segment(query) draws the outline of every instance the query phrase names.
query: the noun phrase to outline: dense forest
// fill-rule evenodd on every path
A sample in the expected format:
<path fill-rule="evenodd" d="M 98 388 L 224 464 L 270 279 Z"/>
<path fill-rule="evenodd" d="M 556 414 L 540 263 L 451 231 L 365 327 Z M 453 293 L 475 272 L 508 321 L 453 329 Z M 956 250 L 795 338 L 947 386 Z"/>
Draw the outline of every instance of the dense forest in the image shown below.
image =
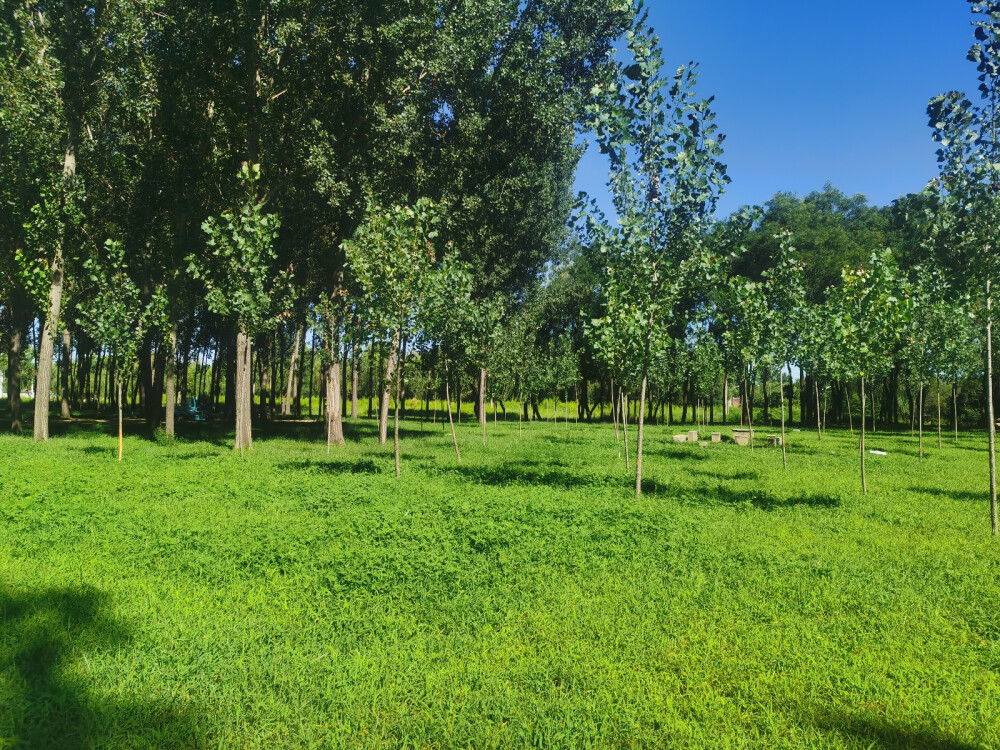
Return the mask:
<path fill-rule="evenodd" d="M 0 2 L 0 309 L 11 431 L 47 440 L 51 416 L 127 410 L 172 436 L 178 411 L 233 420 L 236 448 L 251 448 L 254 422 L 284 417 L 323 418 L 330 447 L 343 442 L 343 418 L 378 415 L 382 443 L 397 422 L 415 410 L 456 421 L 469 401 L 482 424 L 499 409 L 520 419 L 560 418 L 638 421 L 636 492 L 641 492 L 643 422 L 791 421 L 823 433 L 827 420 L 861 430 L 885 425 L 958 432 L 959 425 L 986 427 L 994 434 L 991 313 L 996 213 L 1000 9 L 978 2 L 972 58 L 979 68 L 983 104 L 951 92 L 932 101 L 928 110 L 941 168 L 923 191 L 878 208 L 829 184 L 804 197 L 781 192 L 764 205 L 716 218 L 716 203 L 730 180 L 711 100 L 696 91 L 697 65 L 671 70 L 639 3 L 610 0 L 317 2 L 301 0 L 67 2 Z M 588 142 L 608 157 L 612 217 L 573 189 L 576 164 Z"/>

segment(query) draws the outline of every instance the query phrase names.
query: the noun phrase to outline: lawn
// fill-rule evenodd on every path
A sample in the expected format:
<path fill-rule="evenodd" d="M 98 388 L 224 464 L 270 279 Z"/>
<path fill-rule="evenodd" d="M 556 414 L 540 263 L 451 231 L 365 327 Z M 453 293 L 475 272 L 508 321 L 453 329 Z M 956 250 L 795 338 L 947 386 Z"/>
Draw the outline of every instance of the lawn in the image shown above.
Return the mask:
<path fill-rule="evenodd" d="M 476 424 L 461 425 L 462 463 L 440 425 L 407 423 L 403 432 L 403 477 L 394 477 L 391 444 L 378 447 L 370 420 L 347 425 L 348 445 L 328 455 L 316 425 L 275 425 L 244 455 L 233 454 L 220 427 L 192 425 L 173 443 L 127 438 L 124 463 L 114 461 L 115 441 L 107 427 L 60 427 L 49 444 L 0 437 L 0 748 L 653 747 L 1000 748 L 1000 544 L 989 537 L 985 437 L 968 433 L 939 450 L 930 438 L 922 461 L 908 432 L 869 440 L 889 455 L 868 457 L 870 495 L 861 496 L 856 445 L 847 432 L 790 432 L 789 471 L 782 471 L 780 450 L 673 444 L 669 427 L 647 429 L 646 496 L 636 501 L 611 425 L 529 424 L 520 438 L 516 422 L 491 424 L 485 449 Z"/>

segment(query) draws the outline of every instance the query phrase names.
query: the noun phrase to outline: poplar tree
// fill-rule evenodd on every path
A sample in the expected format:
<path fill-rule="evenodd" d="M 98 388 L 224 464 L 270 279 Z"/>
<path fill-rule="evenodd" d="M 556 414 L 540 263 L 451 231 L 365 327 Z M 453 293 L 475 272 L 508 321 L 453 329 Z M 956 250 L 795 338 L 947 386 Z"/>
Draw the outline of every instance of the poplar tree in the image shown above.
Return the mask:
<path fill-rule="evenodd" d="M 631 60 L 620 65 L 618 78 L 614 83 L 594 85 L 590 117 L 600 148 L 611 160 L 610 186 L 619 224 L 613 228 L 600 216 L 588 218 L 588 230 L 604 254 L 605 272 L 603 282 L 606 315 L 594 322 L 595 341 L 607 360 L 622 363 L 622 377 L 639 391 L 635 492 L 638 497 L 642 492 L 643 429 L 650 362 L 670 340 L 669 331 L 683 316 L 681 306 L 693 290 L 710 284 L 719 264 L 706 238 L 711 227 L 716 203 L 729 178 L 719 159 L 723 151 L 710 100 L 701 99 L 695 94 L 696 65 L 681 66 L 671 78 L 662 77 L 663 54 L 657 37 L 641 17 L 626 35 Z"/>

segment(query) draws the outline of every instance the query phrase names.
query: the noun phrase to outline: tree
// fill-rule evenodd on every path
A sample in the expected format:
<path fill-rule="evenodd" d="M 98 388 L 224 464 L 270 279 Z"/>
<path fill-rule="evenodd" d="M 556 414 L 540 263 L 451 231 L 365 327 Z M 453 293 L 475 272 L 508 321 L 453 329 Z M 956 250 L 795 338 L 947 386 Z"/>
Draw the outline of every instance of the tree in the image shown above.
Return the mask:
<path fill-rule="evenodd" d="M 710 100 L 700 100 L 695 96 L 696 66 L 682 66 L 669 81 L 661 77 L 663 58 L 658 39 L 642 18 L 626 35 L 631 61 L 619 66 L 619 80 L 612 85 L 595 85 L 591 116 L 598 142 L 611 161 L 610 186 L 620 226 L 611 227 L 601 215 L 588 218 L 588 231 L 605 256 L 604 284 L 605 315 L 594 324 L 595 345 L 607 362 L 617 364 L 623 380 L 637 386 L 640 394 L 636 460 L 636 496 L 642 493 L 643 426 L 650 362 L 670 340 L 669 329 L 677 324 L 680 306 L 694 287 L 710 282 L 718 263 L 705 239 L 719 195 L 729 179 L 719 158 L 722 152 Z"/>
<path fill-rule="evenodd" d="M 142 305 L 140 290 L 130 276 L 123 244 L 109 239 L 105 244 L 104 258 L 96 252 L 84 262 L 83 270 L 92 287 L 76 306 L 81 316 L 78 321 L 95 341 L 109 350 L 114 365 L 118 412 L 118 461 L 123 459 L 123 378 L 136 366 L 138 342 L 142 340 L 147 325 L 162 301 L 158 296 L 147 308 Z"/>
<path fill-rule="evenodd" d="M 251 405 L 252 401 L 251 347 L 254 337 L 269 329 L 283 309 L 284 297 L 287 291 L 288 273 L 284 271 L 275 273 L 273 267 L 276 255 L 273 245 L 281 223 L 276 214 L 265 212 L 266 200 L 260 193 L 261 168 L 258 164 L 243 163 L 239 176 L 244 191 L 236 209 L 224 213 L 219 217 L 209 217 L 203 224 L 209 250 L 207 259 L 195 254 L 187 256 L 188 271 L 194 279 L 202 281 L 206 288 L 206 304 L 213 313 L 234 318 L 237 328 L 236 357 L 236 421 L 235 450 L 252 449 Z"/>
<path fill-rule="evenodd" d="M 975 289 L 984 309 L 987 419 L 990 480 L 989 487 L 992 534 L 1000 535 L 1000 517 L 998 513 L 992 331 L 993 317 L 993 287 L 997 252 L 1000 247 L 1000 91 L 1000 7 L 994 3 L 969 0 L 972 12 L 978 16 L 973 23 L 976 41 L 968 53 L 968 59 L 978 65 L 981 105 L 975 106 L 962 93 L 954 91 L 932 98 L 927 109 L 935 141 L 941 145 L 938 151 L 939 176 L 925 192 L 935 200 L 936 218 L 933 229 L 938 238 L 944 236 L 945 251 L 958 259 L 954 266 L 965 270 L 963 281 Z"/>
<path fill-rule="evenodd" d="M 861 423 L 860 446 L 862 491 L 867 494 L 865 427 L 866 380 L 885 371 L 892 359 L 891 354 L 899 334 L 901 319 L 897 264 L 890 250 L 873 251 L 864 266 L 844 269 L 842 286 L 830 290 L 831 312 L 830 325 L 833 333 L 845 351 L 844 368 L 860 379 L 861 409 Z"/>
<path fill-rule="evenodd" d="M 349 266 L 364 294 L 370 314 L 377 328 L 389 331 L 391 343 L 386 374 L 386 386 L 392 385 L 395 403 L 394 418 L 394 444 L 396 477 L 400 476 L 399 419 L 402 376 L 405 363 L 406 343 L 415 333 L 423 285 L 435 262 L 434 240 L 440 235 L 436 227 L 441 221 L 441 212 L 433 202 L 427 199 L 420 199 L 412 206 L 394 206 L 386 210 L 374 205 L 352 239 L 343 244 Z M 383 411 L 388 408 L 388 398 L 384 398 Z"/>

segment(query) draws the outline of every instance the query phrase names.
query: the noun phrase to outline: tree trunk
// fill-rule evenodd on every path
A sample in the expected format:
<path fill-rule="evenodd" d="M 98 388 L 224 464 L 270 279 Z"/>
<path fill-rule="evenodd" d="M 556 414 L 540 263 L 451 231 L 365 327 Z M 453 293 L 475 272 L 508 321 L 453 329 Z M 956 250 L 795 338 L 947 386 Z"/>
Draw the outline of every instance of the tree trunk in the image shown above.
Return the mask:
<path fill-rule="evenodd" d="M 175 433 L 176 382 L 176 362 L 178 335 L 178 327 L 175 322 L 171 328 L 166 355 L 165 374 L 166 403 L 165 420 L 165 430 L 167 437 L 174 437 Z"/>
<path fill-rule="evenodd" d="M 952 386 L 954 433 L 956 446 L 959 442 L 958 418 L 957 399 L 957 379 L 954 379 Z"/>
<path fill-rule="evenodd" d="M 456 452 L 457 460 L 461 463 L 461 457 L 454 423 L 450 393 L 450 378 L 447 358 L 444 358 L 445 374 L 445 380 L 446 400 L 449 423 L 454 446 Z"/>
<path fill-rule="evenodd" d="M 352 347 L 351 361 L 352 363 L 351 388 L 351 413 L 350 415 L 352 420 L 357 420 L 359 411 L 358 405 L 359 373 L 358 337 L 355 337 Z"/>
<path fill-rule="evenodd" d="M 991 517 L 992 535 L 997 536 L 1000 532 L 1000 520 L 998 512 L 996 469 L 996 430 L 993 388 L 994 384 L 993 371 L 992 332 L 992 304 L 991 279 L 988 275 L 986 283 L 986 356 L 988 431 L 990 509 Z"/>
<path fill-rule="evenodd" d="M 295 385 L 297 381 L 297 369 L 299 365 L 300 351 L 303 334 L 302 328 L 297 328 L 290 357 L 285 393 L 285 397 L 282 404 L 282 416 L 290 416 L 292 412 L 292 404 L 295 393 Z"/>
<path fill-rule="evenodd" d="M 940 375 L 937 378 L 937 422 L 938 444 L 939 451 L 942 447 L 942 427 L 941 390 L 941 384 Z"/>
<path fill-rule="evenodd" d="M 865 428 L 866 415 L 865 408 L 866 399 L 865 386 L 865 377 L 862 375 L 860 384 L 861 404 L 860 456 L 861 460 L 861 481 L 863 494 L 867 494 L 866 470 Z"/>
<path fill-rule="evenodd" d="M 61 368 L 60 375 L 60 410 L 62 419 L 67 419 L 71 418 L 70 402 L 70 384 L 72 339 L 68 328 L 63 327 L 62 336 Z"/>
<path fill-rule="evenodd" d="M 799 423 L 801 427 L 805 427 L 807 423 L 808 400 L 808 389 L 803 368 L 799 365 L 800 390 L 799 394 L 800 406 L 800 418 Z"/>
<path fill-rule="evenodd" d="M 23 421 L 21 396 L 22 380 L 22 361 L 24 353 L 23 349 L 26 326 L 22 326 L 17 316 L 12 318 L 12 327 L 8 344 L 8 356 L 7 379 L 8 401 L 10 412 L 11 428 L 12 434 L 19 435 L 23 432 Z M 16 310 L 13 315 L 18 315 Z"/>
<path fill-rule="evenodd" d="M 49 313 L 41 329 L 36 375 L 34 421 L 34 441 L 46 441 L 49 437 L 49 414 L 54 347 L 53 334 L 61 307 L 63 280 L 61 249 L 56 252 L 57 261 L 53 260 L 52 273 L 53 280 L 50 289 Z"/>
<path fill-rule="evenodd" d="M 918 433 L 919 431 L 918 446 L 919 458 L 923 460 L 923 434 L 924 412 L 924 384 L 921 380 L 920 384 L 919 395 L 919 409 L 918 414 L 919 426 Z"/>
<path fill-rule="evenodd" d="M 379 444 L 387 443 L 388 417 L 389 405 L 391 394 L 390 388 L 395 376 L 397 353 L 401 344 L 398 330 L 393 335 L 392 343 L 386 361 L 379 418 Z"/>
<path fill-rule="evenodd" d="M 369 419 L 373 414 L 373 401 L 374 387 L 373 380 L 375 367 L 375 339 L 373 335 L 370 347 L 369 354 L 368 383 L 368 406 L 367 413 Z"/>
<path fill-rule="evenodd" d="M 644 415 L 648 381 L 648 376 L 644 373 L 640 389 L 640 400 L 638 418 L 636 460 L 636 477 L 635 490 L 637 499 L 642 496 L 642 470 L 643 448 L 644 426 Z"/>
<path fill-rule="evenodd" d="M 626 467 L 626 471 L 629 471 L 629 446 L 627 434 L 628 400 L 627 396 L 621 388 L 620 391 L 620 404 L 622 420 L 622 429 Z"/>
<path fill-rule="evenodd" d="M 822 415 L 820 401 L 819 383 L 817 378 L 813 375 L 813 379 L 816 402 L 816 416 L 818 439 L 822 441 L 822 425 L 821 421 Z"/>
<path fill-rule="evenodd" d="M 395 380 L 394 437 L 394 448 L 395 470 L 396 477 L 399 478 L 401 474 L 399 427 L 400 415 L 400 401 L 405 397 L 404 388 L 405 360 L 405 343 L 403 343 L 400 350 L 397 354 L 399 363 L 398 374 Z M 395 339 L 401 338 L 398 332 Z"/>
<path fill-rule="evenodd" d="M 486 387 L 487 373 L 485 367 L 480 367 L 479 387 L 477 397 L 477 415 L 483 427 L 483 441 L 485 446 L 485 427 L 487 419 L 486 404 Z"/>
<path fill-rule="evenodd" d="M 252 371 L 251 366 L 252 346 L 250 337 L 241 330 L 236 335 L 236 349 L 234 381 L 235 401 L 233 405 L 235 413 L 236 426 L 235 437 L 235 450 L 252 449 Z"/>
<path fill-rule="evenodd" d="M 167 352 L 165 346 L 161 345 L 156 348 L 153 361 L 151 386 L 146 395 L 146 403 L 147 425 L 151 434 L 159 426 L 161 417 L 161 405 L 163 401 Z"/>
<path fill-rule="evenodd" d="M 118 461 L 123 461 L 123 408 L 122 403 L 123 397 L 121 377 L 117 377 L 117 395 L 118 417 Z"/>
<path fill-rule="evenodd" d="M 34 438 L 36 442 L 49 440 L 49 413 L 53 359 L 54 335 L 59 326 L 64 282 L 64 264 L 62 238 L 56 243 L 50 269 L 50 283 L 47 314 L 39 336 L 39 347 L 36 371 L 35 406 L 34 415 Z M 72 121 L 68 124 L 63 166 L 63 190 L 68 193 L 76 174 L 76 124 Z"/>
<path fill-rule="evenodd" d="M 329 360 L 326 378 L 326 409 L 327 441 L 328 453 L 331 445 L 345 446 L 342 417 L 342 400 L 341 368 L 339 344 L 336 340 L 336 336 L 332 335 L 326 343 Z"/>
<path fill-rule="evenodd" d="M 784 408 L 785 398 L 783 378 L 783 370 L 779 365 L 779 378 L 781 418 L 781 439 L 782 449 L 783 469 L 787 470 L 786 434 L 785 421 L 785 412 Z"/>

